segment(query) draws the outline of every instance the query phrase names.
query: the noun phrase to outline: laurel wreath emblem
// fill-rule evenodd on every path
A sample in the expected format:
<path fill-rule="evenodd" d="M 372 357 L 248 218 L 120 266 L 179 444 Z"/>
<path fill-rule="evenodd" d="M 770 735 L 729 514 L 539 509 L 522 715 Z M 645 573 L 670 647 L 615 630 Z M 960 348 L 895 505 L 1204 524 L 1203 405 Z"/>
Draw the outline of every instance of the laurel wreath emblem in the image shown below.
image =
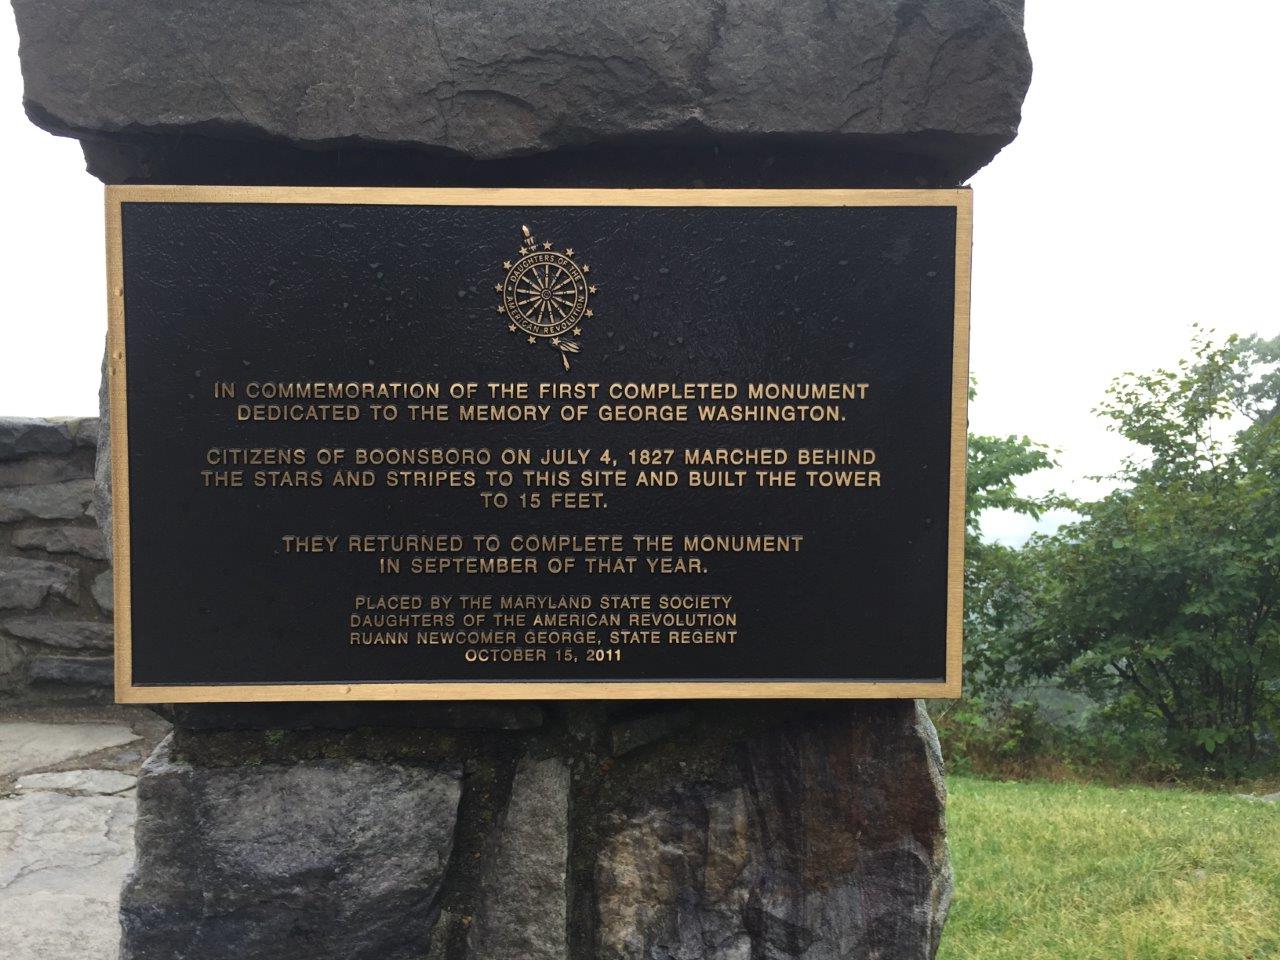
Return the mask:
<path fill-rule="evenodd" d="M 588 280 L 590 265 L 577 263 L 574 249 L 555 250 L 551 241 L 538 242 L 527 226 L 521 226 L 522 242 L 517 261 L 504 261 L 505 278 L 494 287 L 502 299 L 496 311 L 509 319 L 509 332 L 526 335 L 530 345 L 545 340 L 559 353 L 566 371 L 570 369 L 569 355 L 581 351 L 576 339 L 582 335 L 582 321 L 593 316 L 589 298 L 598 294 L 598 285 Z"/>

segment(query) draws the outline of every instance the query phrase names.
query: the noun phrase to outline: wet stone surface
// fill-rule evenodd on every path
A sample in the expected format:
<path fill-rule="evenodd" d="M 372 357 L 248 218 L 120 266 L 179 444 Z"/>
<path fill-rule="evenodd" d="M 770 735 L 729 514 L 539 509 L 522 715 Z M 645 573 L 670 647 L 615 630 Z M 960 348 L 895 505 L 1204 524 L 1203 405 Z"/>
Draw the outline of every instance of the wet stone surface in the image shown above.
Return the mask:
<path fill-rule="evenodd" d="M 120 888 L 134 860 L 135 775 L 142 758 L 168 726 L 148 711 L 90 707 L 46 708 L 0 713 L 0 942 L 5 960 L 116 960 L 120 935 L 118 912 Z"/>

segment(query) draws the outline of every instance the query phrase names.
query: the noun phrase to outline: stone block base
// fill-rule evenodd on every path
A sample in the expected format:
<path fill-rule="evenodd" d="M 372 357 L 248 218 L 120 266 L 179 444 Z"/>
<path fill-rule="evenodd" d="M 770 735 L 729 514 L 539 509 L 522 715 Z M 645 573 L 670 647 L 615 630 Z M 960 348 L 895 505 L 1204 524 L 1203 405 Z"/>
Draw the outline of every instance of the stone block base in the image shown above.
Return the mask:
<path fill-rule="evenodd" d="M 316 729 L 308 708 L 181 708 L 174 733 L 147 762 L 138 785 L 138 861 L 122 895 L 123 960 L 206 960 L 265 955 L 277 960 L 409 960 L 632 960 L 785 960 L 927 960 L 936 949 L 951 894 L 940 758 L 932 725 L 916 703 L 876 703 L 502 706 L 447 711 L 423 705 L 424 726 L 404 709 L 398 726 L 358 726 L 358 714 L 342 729 Z"/>

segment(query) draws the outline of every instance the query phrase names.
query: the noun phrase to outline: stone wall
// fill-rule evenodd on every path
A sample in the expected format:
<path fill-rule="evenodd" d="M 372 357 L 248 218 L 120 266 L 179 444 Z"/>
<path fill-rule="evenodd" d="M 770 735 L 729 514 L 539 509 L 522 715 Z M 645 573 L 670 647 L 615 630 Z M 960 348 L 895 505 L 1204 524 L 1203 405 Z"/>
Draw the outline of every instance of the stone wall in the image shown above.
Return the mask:
<path fill-rule="evenodd" d="M 0 418 L 0 700 L 108 698 L 112 675 L 112 588 L 107 546 L 94 514 L 94 473 L 99 421 L 95 418 L 60 420 Z"/>

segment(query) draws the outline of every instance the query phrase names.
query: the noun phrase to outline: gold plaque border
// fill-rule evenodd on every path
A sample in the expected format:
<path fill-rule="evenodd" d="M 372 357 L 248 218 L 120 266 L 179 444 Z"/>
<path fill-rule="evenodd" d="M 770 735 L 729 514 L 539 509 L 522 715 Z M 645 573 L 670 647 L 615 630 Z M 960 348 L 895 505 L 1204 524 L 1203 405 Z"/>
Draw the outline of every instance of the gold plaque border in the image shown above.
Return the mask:
<path fill-rule="evenodd" d="M 884 698 L 957 697 L 961 695 L 965 485 L 972 228 L 972 193 L 970 189 L 872 190 L 406 188 L 178 186 L 107 186 L 106 213 L 108 308 L 108 365 L 111 435 L 115 620 L 115 696 L 120 703 L 442 700 L 786 698 Z M 538 206 L 735 207 L 953 207 L 956 211 L 955 295 L 952 387 L 946 649 L 946 678 L 936 682 L 811 681 L 742 680 L 726 681 L 478 681 L 234 684 L 200 685 L 134 685 L 132 679 L 130 507 L 121 207 L 123 203 L 178 203 Z"/>

